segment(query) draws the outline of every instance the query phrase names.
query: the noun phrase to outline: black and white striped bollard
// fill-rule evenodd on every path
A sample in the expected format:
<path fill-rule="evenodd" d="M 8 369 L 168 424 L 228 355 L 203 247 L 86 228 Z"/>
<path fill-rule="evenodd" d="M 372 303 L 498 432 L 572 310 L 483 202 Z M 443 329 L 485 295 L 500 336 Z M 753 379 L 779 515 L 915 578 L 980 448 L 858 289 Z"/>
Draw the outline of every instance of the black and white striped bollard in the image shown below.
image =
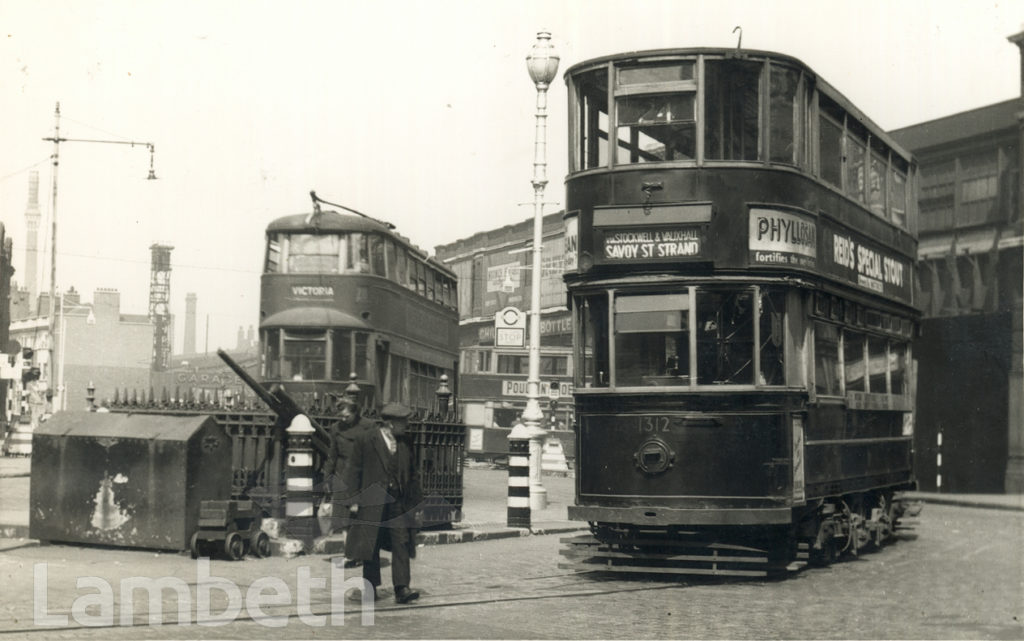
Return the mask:
<path fill-rule="evenodd" d="M 310 544 L 315 537 L 316 524 L 314 510 L 312 435 L 315 431 L 308 417 L 302 414 L 294 416 L 286 431 L 287 439 L 286 524 L 285 531 L 288 537 L 301 540 L 305 544 Z"/>
<path fill-rule="evenodd" d="M 510 527 L 529 528 L 531 524 L 530 491 L 530 444 L 527 428 L 520 422 L 514 427 L 509 436 L 508 483 L 507 525 Z"/>

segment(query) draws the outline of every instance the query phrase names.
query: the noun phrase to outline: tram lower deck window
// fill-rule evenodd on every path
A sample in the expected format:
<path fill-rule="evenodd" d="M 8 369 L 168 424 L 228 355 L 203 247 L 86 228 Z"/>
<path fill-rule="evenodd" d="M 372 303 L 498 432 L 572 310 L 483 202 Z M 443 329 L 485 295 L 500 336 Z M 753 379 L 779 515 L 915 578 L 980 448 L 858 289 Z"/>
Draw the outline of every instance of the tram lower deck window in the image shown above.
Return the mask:
<path fill-rule="evenodd" d="M 326 378 L 326 332 L 321 330 L 311 331 L 293 331 L 285 332 L 282 359 L 281 378 L 292 380 L 321 380 Z"/>
<path fill-rule="evenodd" d="M 614 385 L 619 386 L 662 385 L 684 385 L 689 383 L 689 295 L 685 293 L 672 294 L 629 295 L 617 297 L 615 303 L 615 372 Z"/>

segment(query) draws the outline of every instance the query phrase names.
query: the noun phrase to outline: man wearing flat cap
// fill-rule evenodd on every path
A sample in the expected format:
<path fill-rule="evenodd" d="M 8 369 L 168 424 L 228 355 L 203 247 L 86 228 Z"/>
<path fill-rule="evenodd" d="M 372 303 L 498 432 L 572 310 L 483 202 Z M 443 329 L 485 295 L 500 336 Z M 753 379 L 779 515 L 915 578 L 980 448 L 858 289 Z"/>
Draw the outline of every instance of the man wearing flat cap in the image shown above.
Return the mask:
<path fill-rule="evenodd" d="M 354 493 L 352 503 L 358 505 L 357 515 L 349 529 L 345 549 L 346 559 L 362 562 L 364 579 L 373 587 L 374 599 L 381 583 L 380 568 L 380 549 L 390 549 L 392 554 L 391 571 L 396 603 L 407 603 L 418 598 L 419 592 L 410 588 L 410 558 L 415 556 L 416 513 L 422 500 L 422 495 L 412 449 L 406 438 L 406 430 L 411 409 L 396 403 L 389 403 L 383 407 L 377 427 L 357 432 L 344 477 L 346 486 Z"/>

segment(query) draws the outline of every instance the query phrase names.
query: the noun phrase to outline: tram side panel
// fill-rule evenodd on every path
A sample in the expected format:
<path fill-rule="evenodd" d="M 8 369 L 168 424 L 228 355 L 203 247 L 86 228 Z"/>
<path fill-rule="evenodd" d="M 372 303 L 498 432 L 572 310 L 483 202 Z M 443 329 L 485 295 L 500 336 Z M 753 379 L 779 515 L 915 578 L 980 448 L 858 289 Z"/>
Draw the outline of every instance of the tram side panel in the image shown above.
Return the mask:
<path fill-rule="evenodd" d="M 826 498 L 887 488 L 906 489 L 913 486 L 912 451 L 911 437 L 904 434 L 904 413 L 895 411 L 848 410 L 841 406 L 818 406 L 809 409 L 805 435 L 805 480 L 808 499 Z"/>

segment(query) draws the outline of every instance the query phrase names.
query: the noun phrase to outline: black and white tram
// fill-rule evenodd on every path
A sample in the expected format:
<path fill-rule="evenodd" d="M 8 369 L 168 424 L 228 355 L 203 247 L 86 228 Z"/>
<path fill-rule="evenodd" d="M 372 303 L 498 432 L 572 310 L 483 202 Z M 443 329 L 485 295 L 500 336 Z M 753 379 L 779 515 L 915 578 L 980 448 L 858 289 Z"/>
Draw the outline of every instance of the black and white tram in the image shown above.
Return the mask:
<path fill-rule="evenodd" d="M 565 276 L 574 311 L 577 496 L 569 518 L 590 523 L 592 535 L 574 539 L 564 551 L 567 567 L 610 570 L 755 575 L 787 567 L 802 552 L 823 564 L 890 539 L 905 508 L 900 492 L 916 487 L 912 463 L 915 379 L 912 343 L 920 318 L 914 299 L 917 218 L 914 159 L 828 83 L 795 58 L 769 52 L 714 49 L 677 49 L 627 53 L 590 60 L 568 69 L 570 172 L 566 180 L 567 244 L 578 247 Z"/>

